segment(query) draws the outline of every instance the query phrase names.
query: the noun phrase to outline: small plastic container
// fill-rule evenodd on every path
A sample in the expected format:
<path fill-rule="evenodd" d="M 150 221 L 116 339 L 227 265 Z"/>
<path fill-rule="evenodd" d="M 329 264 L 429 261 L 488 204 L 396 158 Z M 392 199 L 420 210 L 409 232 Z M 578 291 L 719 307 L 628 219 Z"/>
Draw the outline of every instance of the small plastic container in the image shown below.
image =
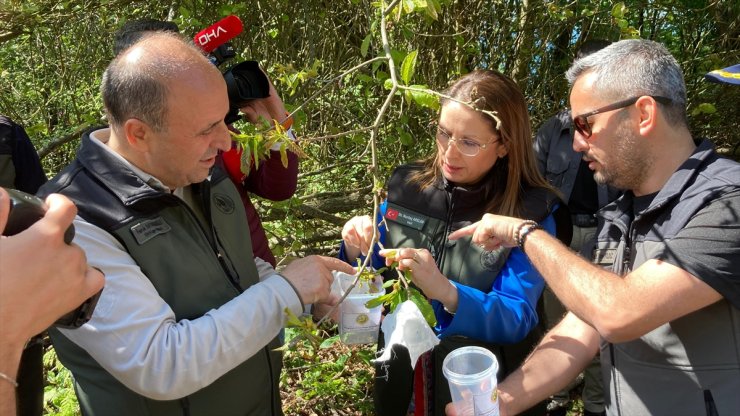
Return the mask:
<path fill-rule="evenodd" d="M 377 342 L 378 333 L 380 325 L 382 310 L 382 305 L 369 309 L 364 305 L 369 301 L 385 294 L 381 279 L 379 275 L 374 282 L 360 281 L 339 306 L 339 333 L 341 341 L 347 344 L 372 344 Z M 356 277 L 336 271 L 333 290 L 341 297 Z"/>
<path fill-rule="evenodd" d="M 497 379 L 498 363 L 494 354 L 485 348 L 473 346 L 457 348 L 447 355 L 443 362 L 443 373 L 447 379 L 455 409 L 458 415 L 473 416 L 499 416 L 499 409 L 497 387 Z"/>

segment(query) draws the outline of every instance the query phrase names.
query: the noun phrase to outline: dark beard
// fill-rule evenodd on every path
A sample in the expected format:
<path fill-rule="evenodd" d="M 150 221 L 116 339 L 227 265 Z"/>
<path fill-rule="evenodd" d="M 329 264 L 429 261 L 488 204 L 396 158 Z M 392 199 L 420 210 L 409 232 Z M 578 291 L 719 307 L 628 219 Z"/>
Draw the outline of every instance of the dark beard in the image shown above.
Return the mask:
<path fill-rule="evenodd" d="M 619 125 L 614 135 L 613 139 L 617 141 L 616 147 L 606 165 L 602 164 L 602 168 L 600 172 L 594 172 L 594 180 L 599 184 L 606 184 L 621 190 L 636 189 L 645 180 L 648 174 L 650 167 L 653 162 L 653 157 L 644 151 L 644 146 L 640 146 L 641 142 L 641 138 L 627 128 L 626 123 L 624 122 Z"/>

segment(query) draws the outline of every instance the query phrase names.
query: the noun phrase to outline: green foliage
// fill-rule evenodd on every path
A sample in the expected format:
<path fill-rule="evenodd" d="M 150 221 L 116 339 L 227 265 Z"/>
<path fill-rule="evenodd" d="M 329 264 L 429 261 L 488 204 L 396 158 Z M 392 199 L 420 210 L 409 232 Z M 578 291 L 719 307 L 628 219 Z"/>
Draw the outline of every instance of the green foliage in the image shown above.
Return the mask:
<path fill-rule="evenodd" d="M 418 53 L 418 51 L 414 50 L 409 53 L 405 56 L 401 65 L 401 78 L 404 84 L 410 84 L 415 72 Z"/>
<path fill-rule="evenodd" d="M 73 389 L 73 384 L 70 372 L 59 361 L 55 352 L 51 347 L 45 353 L 43 359 L 43 364 L 46 371 L 46 385 L 44 388 L 44 413 L 49 415 L 70 416 L 79 414 L 79 407 L 77 399 Z"/>
<path fill-rule="evenodd" d="M 262 125 L 246 123 L 243 132 L 237 133 L 231 132 L 232 138 L 237 144 L 241 152 L 241 172 L 248 174 L 253 164 L 256 169 L 259 167 L 260 162 L 268 158 L 273 147 L 277 145 L 283 166 L 287 169 L 288 163 L 288 157 L 287 152 L 290 151 L 299 156 L 306 157 L 303 152 L 288 135 L 279 120 L 272 120 L 274 127 L 270 127 L 270 124 L 265 121 Z"/>
<path fill-rule="evenodd" d="M 374 357 L 372 350 L 363 346 L 348 346 L 337 341 L 338 335 L 324 341 L 324 346 L 318 350 L 319 355 L 307 355 L 305 349 L 300 348 L 284 352 L 284 370 L 281 376 L 281 390 L 291 390 L 291 396 L 283 395 L 284 413 L 292 415 L 332 414 L 332 411 L 341 410 L 346 414 L 365 415 L 373 413 L 371 389 L 373 382 L 374 372 L 370 362 Z M 290 342 L 297 334 L 289 328 L 286 332 L 286 341 Z"/>
<path fill-rule="evenodd" d="M 398 274 L 398 279 L 388 279 L 384 282 L 383 286 L 386 290 L 386 294 L 370 300 L 364 305 L 369 309 L 382 305 L 387 305 L 389 313 L 394 312 L 399 305 L 405 301 L 410 300 L 418 307 L 428 324 L 433 327 L 437 324 L 433 309 L 425 296 L 415 288 L 411 286 L 413 276 L 409 270 L 401 271 L 397 269 L 398 262 L 393 262 L 387 269 L 396 270 Z M 393 260 L 397 255 L 395 250 L 390 250 L 386 253 L 385 257 Z M 385 268 L 377 271 L 378 274 L 385 272 Z M 390 292 L 386 289 L 391 288 Z"/>
<path fill-rule="evenodd" d="M 287 201 L 275 202 L 254 198 L 273 250 L 283 260 L 314 253 L 335 255 L 341 222 L 354 215 L 369 213 L 370 195 L 378 195 L 381 182 L 397 164 L 426 157 L 434 152 L 434 140 L 426 128 L 439 109 L 439 98 L 429 91 L 442 91 L 451 80 L 476 68 L 494 68 L 516 79 L 529 103 L 532 130 L 567 104 L 568 87 L 562 75 L 573 60 L 575 49 L 588 39 L 649 38 L 664 43 L 682 66 L 688 89 L 689 121 L 695 135 L 712 138 L 720 149 L 737 149 L 740 142 L 740 87 L 706 83 L 704 73 L 740 62 L 740 3 L 735 1 L 669 0 L 606 2 L 602 0 L 529 2 L 494 0 L 402 0 L 389 14 L 384 28 L 380 17 L 389 1 L 324 2 L 320 1 L 256 0 L 251 2 L 215 1 L 156 2 L 108 0 L 33 0 L 2 2 L 0 11 L 0 112 L 23 124 L 44 156 L 42 162 L 51 177 L 74 158 L 80 130 L 105 123 L 99 92 L 101 74 L 112 57 L 112 34 L 127 20 L 146 17 L 173 20 L 187 37 L 229 14 L 239 15 L 246 31 L 233 41 L 238 61 L 249 59 L 260 62 L 291 111 L 297 109 L 294 127 L 303 153 L 297 194 Z M 74 395 L 63 387 L 64 370 L 51 371 L 50 391 L 58 409 L 73 407 L 65 398 Z M 400 84 L 383 117 L 378 114 L 393 83 L 380 29 L 386 29 L 388 46 Z M 316 374 L 314 379 L 326 391 L 334 384 Z M 375 140 L 377 160 L 373 161 L 368 144 L 372 136 Z M 260 146 L 255 140 L 249 154 L 253 155 Z M 318 210 L 326 214 L 319 218 L 308 213 Z M 239 129 L 248 134 L 250 130 L 240 124 Z M 358 394 L 353 400 L 365 404 Z M 254 129 L 252 136 L 265 133 Z M 285 414 L 305 414 L 287 410 Z M 315 386 L 301 387 L 308 392 Z"/>

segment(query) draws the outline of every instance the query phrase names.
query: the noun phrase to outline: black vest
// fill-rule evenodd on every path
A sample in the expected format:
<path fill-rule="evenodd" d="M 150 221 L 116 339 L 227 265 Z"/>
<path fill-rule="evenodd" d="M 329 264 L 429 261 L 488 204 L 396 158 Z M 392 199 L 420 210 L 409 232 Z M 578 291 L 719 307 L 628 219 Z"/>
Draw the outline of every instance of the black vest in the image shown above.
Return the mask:
<path fill-rule="evenodd" d="M 397 211 L 391 215 L 394 219 L 390 221 L 386 212 L 387 233 L 386 247 L 405 247 L 426 248 L 431 252 L 442 274 L 457 282 L 484 291 L 489 291 L 505 262 L 511 249 L 494 252 L 488 252 L 471 243 L 471 238 L 467 237 L 454 241 L 448 241 L 447 237 L 451 232 L 476 222 L 486 213 L 486 206 L 493 197 L 501 172 L 490 172 L 475 186 L 463 188 L 444 181 L 421 190 L 409 178 L 421 169 L 421 165 L 413 164 L 397 167 L 388 182 L 388 210 Z M 483 342 L 462 336 L 454 336 L 443 338 L 433 351 L 435 371 L 435 413 L 439 414 L 451 398 L 446 379 L 441 376 L 442 363 L 447 354 L 457 348 L 470 345 L 482 346 L 495 354 L 499 363 L 498 377 L 500 381 L 518 367 L 541 339 L 544 330 L 537 326 L 520 343 L 509 345 L 498 345 Z M 542 188 L 535 188 L 523 193 L 523 218 L 541 221 L 551 214 L 560 201 L 554 193 Z M 567 212 L 555 219 L 559 229 L 569 233 L 571 225 Z M 533 408 L 532 414 L 543 414 L 543 408 Z M 542 310 L 538 304 L 538 313 Z"/>
<path fill-rule="evenodd" d="M 735 415 L 740 413 L 740 310 L 725 299 L 667 323 L 632 341 L 614 344 L 602 341 L 601 360 L 608 415 Z M 627 193 L 599 212 L 606 224 L 600 229 L 593 255 L 594 262 L 624 276 L 648 260 L 658 257 L 667 245 L 703 207 L 725 194 L 740 189 L 740 164 L 718 156 L 709 141 L 703 141 L 692 156 L 675 172 L 646 209 L 635 220 L 631 219 L 632 193 Z"/>

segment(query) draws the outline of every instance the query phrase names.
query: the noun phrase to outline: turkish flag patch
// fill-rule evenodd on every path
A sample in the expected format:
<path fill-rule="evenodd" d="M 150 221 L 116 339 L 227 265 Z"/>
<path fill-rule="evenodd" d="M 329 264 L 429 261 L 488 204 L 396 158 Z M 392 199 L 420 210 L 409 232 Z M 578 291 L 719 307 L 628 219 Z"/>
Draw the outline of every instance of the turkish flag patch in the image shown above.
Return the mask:
<path fill-rule="evenodd" d="M 392 220 L 396 220 L 398 218 L 399 212 L 396 210 L 391 208 L 387 208 L 385 217 Z"/>

